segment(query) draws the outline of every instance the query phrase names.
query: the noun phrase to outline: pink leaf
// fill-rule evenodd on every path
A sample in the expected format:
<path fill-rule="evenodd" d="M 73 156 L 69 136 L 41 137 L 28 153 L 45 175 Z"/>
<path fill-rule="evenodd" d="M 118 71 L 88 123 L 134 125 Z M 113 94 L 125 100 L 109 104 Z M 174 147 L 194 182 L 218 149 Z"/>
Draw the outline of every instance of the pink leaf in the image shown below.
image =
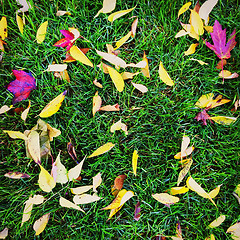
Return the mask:
<path fill-rule="evenodd" d="M 140 213 L 141 209 L 140 206 L 140 202 L 138 201 L 135 207 L 134 220 L 138 221 L 140 218 Z"/>

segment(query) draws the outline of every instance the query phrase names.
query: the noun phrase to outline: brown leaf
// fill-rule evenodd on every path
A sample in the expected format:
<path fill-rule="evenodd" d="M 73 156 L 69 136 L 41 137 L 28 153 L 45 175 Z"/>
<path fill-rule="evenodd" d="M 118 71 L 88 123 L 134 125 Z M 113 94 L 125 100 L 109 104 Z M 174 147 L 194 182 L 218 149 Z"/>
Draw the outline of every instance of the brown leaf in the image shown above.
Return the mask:
<path fill-rule="evenodd" d="M 114 182 L 114 186 L 117 190 L 121 190 L 123 186 L 124 181 L 127 177 L 127 176 L 123 174 L 124 175 L 120 175 L 115 178 Z"/>
<path fill-rule="evenodd" d="M 217 65 L 216 68 L 218 69 L 222 69 L 222 65 L 223 63 L 223 67 L 227 64 L 227 60 L 223 59 L 222 61 L 220 60 Z"/>
<path fill-rule="evenodd" d="M 76 154 L 75 149 L 71 142 L 70 141 L 67 145 L 67 150 L 72 159 L 78 163 L 77 159 L 77 155 Z"/>
<path fill-rule="evenodd" d="M 7 173 L 3 176 L 13 179 L 27 178 L 31 178 L 30 177 L 28 174 L 19 172 L 9 172 Z"/>

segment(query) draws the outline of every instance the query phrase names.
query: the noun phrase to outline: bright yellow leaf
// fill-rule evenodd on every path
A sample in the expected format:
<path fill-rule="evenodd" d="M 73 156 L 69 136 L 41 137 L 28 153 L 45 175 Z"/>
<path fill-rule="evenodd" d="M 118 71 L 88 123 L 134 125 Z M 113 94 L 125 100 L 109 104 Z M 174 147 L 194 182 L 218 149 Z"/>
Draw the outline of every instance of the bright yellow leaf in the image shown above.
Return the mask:
<path fill-rule="evenodd" d="M 195 44 L 191 44 L 187 51 L 184 52 L 184 54 L 185 56 L 193 54 L 195 52 L 196 48 L 199 44 L 197 43 Z"/>
<path fill-rule="evenodd" d="M 193 161 L 191 158 L 189 161 L 180 172 L 178 178 L 177 183 L 177 185 L 178 187 L 186 175 L 188 173 L 193 162 Z"/>
<path fill-rule="evenodd" d="M 39 115 L 40 117 L 45 118 L 49 117 L 56 113 L 59 109 L 60 108 L 63 101 L 67 92 L 68 91 L 65 91 L 59 95 L 46 105 Z"/>
<path fill-rule="evenodd" d="M 103 0 L 103 6 L 94 17 L 95 18 L 101 13 L 108 13 L 114 10 L 116 5 L 116 0 Z"/>
<path fill-rule="evenodd" d="M 174 84 L 174 83 L 165 69 L 162 62 L 160 62 L 159 69 L 159 76 L 162 81 L 167 85 L 169 86 L 173 86 Z"/>
<path fill-rule="evenodd" d="M 41 165 L 39 165 L 41 169 L 39 176 L 38 183 L 39 183 L 39 187 L 45 192 L 50 192 L 55 187 L 56 183 L 53 178 L 48 172 L 48 171 L 44 169 Z"/>
<path fill-rule="evenodd" d="M 213 31 L 213 27 L 211 26 L 204 26 L 204 28 L 208 33 L 212 33 Z"/>
<path fill-rule="evenodd" d="M 112 22 L 117 19 L 121 17 L 135 9 L 135 7 L 133 7 L 133 8 L 125 10 L 118 11 L 114 13 L 112 13 L 112 14 L 108 16 L 108 20 L 111 22 Z"/>
<path fill-rule="evenodd" d="M 215 237 L 212 233 L 209 237 L 205 238 L 205 240 L 215 240 Z"/>
<path fill-rule="evenodd" d="M 199 15 L 196 11 L 192 10 L 189 11 L 191 11 L 190 20 L 190 24 L 193 26 L 194 32 L 198 34 L 198 35 L 202 35 L 204 32 L 203 23 Z"/>
<path fill-rule="evenodd" d="M 36 235 L 38 235 L 42 232 L 43 232 L 47 224 L 50 217 L 50 213 L 48 213 L 44 215 L 34 223 L 33 227 L 34 231 L 35 229 Z"/>
<path fill-rule="evenodd" d="M 72 208 L 83 212 L 85 211 L 83 210 L 78 206 L 70 201 L 62 197 L 60 197 L 59 202 L 60 206 L 68 208 Z"/>
<path fill-rule="evenodd" d="M 221 185 L 220 185 L 214 189 L 210 192 L 209 191 L 209 195 L 211 198 L 215 198 L 218 194 L 220 190 Z"/>
<path fill-rule="evenodd" d="M 41 44 L 45 39 L 46 33 L 47 31 L 48 21 L 45 21 L 45 22 L 41 24 L 37 31 L 36 37 L 37 43 Z"/>
<path fill-rule="evenodd" d="M 173 187 L 170 189 L 170 193 L 171 195 L 182 194 L 187 192 L 190 190 L 188 188 L 183 186 L 184 187 Z"/>
<path fill-rule="evenodd" d="M 93 67 L 93 64 L 92 63 L 80 49 L 76 46 L 72 46 L 70 49 L 70 55 L 75 59 L 86 65 L 91 66 L 89 67 Z"/>
<path fill-rule="evenodd" d="M 132 157 L 132 162 L 133 172 L 136 177 L 137 174 L 137 160 L 139 156 L 137 150 L 134 150 Z"/>
<path fill-rule="evenodd" d="M 177 197 L 172 196 L 167 193 L 160 193 L 158 194 L 153 194 L 152 197 L 156 200 L 169 207 L 172 204 L 177 203 L 180 199 Z"/>
<path fill-rule="evenodd" d="M 24 24 L 22 18 L 16 14 L 16 19 L 19 30 L 21 34 L 23 34 L 24 26 Z"/>
<path fill-rule="evenodd" d="M 129 33 L 116 42 L 116 47 L 113 49 L 115 50 L 122 46 L 131 36 L 132 32 L 130 31 Z"/>
<path fill-rule="evenodd" d="M 27 140 L 28 138 L 22 133 L 18 131 L 13 131 L 3 130 L 3 132 L 7 133 L 11 138 L 16 139 L 20 139 Z"/>
<path fill-rule="evenodd" d="M 107 152 L 112 149 L 112 148 L 116 145 L 110 142 L 107 143 L 97 149 L 89 156 L 87 157 L 90 158 L 91 158 L 102 154 Z"/>
<path fill-rule="evenodd" d="M 235 122 L 237 119 L 238 118 L 233 117 L 221 116 L 217 116 L 215 117 L 211 117 L 210 119 L 218 123 L 219 124 L 226 125 L 230 125 L 230 124 Z"/>
<path fill-rule="evenodd" d="M 7 36 L 8 35 L 7 30 L 7 21 L 6 17 L 2 17 L 0 23 L 0 36 L 1 40 L 4 40 Z"/>
<path fill-rule="evenodd" d="M 28 136 L 27 144 L 27 148 L 31 157 L 37 164 L 41 164 L 40 149 L 40 137 L 38 132 L 34 130 L 31 130 Z"/>
<path fill-rule="evenodd" d="M 108 69 L 109 74 L 115 86 L 119 92 L 122 92 L 124 88 L 124 81 L 120 73 L 118 72 L 114 69 L 110 67 L 107 67 Z"/>
<path fill-rule="evenodd" d="M 102 100 L 100 96 L 98 95 L 98 91 L 97 91 L 94 96 L 93 99 L 93 104 L 92 113 L 94 117 L 96 113 L 96 112 L 100 110 L 102 102 Z"/>
<path fill-rule="evenodd" d="M 178 19 L 179 17 L 179 16 L 188 10 L 191 4 L 191 2 L 187 2 L 187 3 L 183 5 L 180 9 L 178 13 Z"/>
<path fill-rule="evenodd" d="M 209 228 L 213 228 L 217 227 L 222 224 L 225 220 L 226 216 L 224 215 L 220 215 L 219 217 L 208 225 Z"/>
<path fill-rule="evenodd" d="M 144 50 L 143 61 L 144 61 L 146 62 L 146 66 L 140 70 L 142 71 L 142 72 L 145 77 L 150 78 L 149 66 L 148 65 L 148 60 L 146 56 L 145 52 Z"/>

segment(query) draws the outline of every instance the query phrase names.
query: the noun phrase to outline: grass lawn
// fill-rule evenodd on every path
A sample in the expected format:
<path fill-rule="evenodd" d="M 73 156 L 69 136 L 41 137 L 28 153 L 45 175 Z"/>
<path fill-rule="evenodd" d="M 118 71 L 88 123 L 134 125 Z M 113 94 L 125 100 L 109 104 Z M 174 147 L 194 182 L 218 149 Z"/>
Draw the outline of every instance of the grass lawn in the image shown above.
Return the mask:
<path fill-rule="evenodd" d="M 194 119 L 199 110 L 193 106 L 203 94 L 211 93 L 220 94 L 233 101 L 208 111 L 211 116 L 219 115 L 237 117 L 240 111 L 232 112 L 235 100 L 240 99 L 239 78 L 222 81 L 216 68 L 219 59 L 203 42 L 202 37 L 212 43 L 210 35 L 206 33 L 201 37 L 195 53 L 185 57 L 183 53 L 196 40 L 187 36 L 173 38 L 182 27 L 177 19 L 178 11 L 185 1 L 170 0 L 150 1 L 145 0 L 135 1 L 117 1 L 115 11 L 136 7 L 134 11 L 110 23 L 107 19 L 109 14 L 102 14 L 94 18 L 102 6 L 102 1 L 57 0 L 45 1 L 34 1 L 34 7 L 25 14 L 26 22 L 23 36 L 17 26 L 15 13 L 19 8 L 15 1 L 5 0 L 0 4 L 1 16 L 7 16 L 8 32 L 3 58 L 0 64 L 1 90 L 0 105 L 11 105 L 13 95 L 5 89 L 7 84 L 16 78 L 12 75 L 12 69 L 30 71 L 37 80 L 37 88 L 30 93 L 31 107 L 25 124 L 18 114 L 11 111 L 0 115 L 0 152 L 0 206 L 1 232 L 6 226 L 9 230 L 8 239 L 155 239 L 156 235 L 174 236 L 176 232 L 176 222 L 180 221 L 184 239 L 204 239 L 213 233 L 216 239 L 231 239 L 231 235 L 226 233 L 227 228 L 240 220 L 239 204 L 232 194 L 240 179 L 239 153 L 240 147 L 240 119 L 228 126 L 208 123 L 206 127 Z M 82 179 L 79 183 L 59 184 L 50 193 L 42 192 L 37 183 L 40 170 L 35 162 L 26 157 L 24 140 L 11 139 L 3 130 L 24 131 L 35 126 L 40 112 L 50 101 L 65 90 L 69 91 L 59 111 L 51 117 L 42 120 L 61 131 L 61 135 L 51 142 L 52 154 L 55 161 L 60 149 L 62 162 L 68 170 L 76 165 L 67 152 L 67 144 L 70 140 L 75 147 L 79 162 L 108 141 L 116 144 L 112 150 L 97 157 L 86 159 L 81 173 Z M 125 88 L 121 93 L 116 90 L 109 75 L 102 72 L 96 65 L 102 61 L 93 49 L 86 53 L 95 68 L 84 65 L 79 62 L 68 63 L 68 72 L 71 79 L 70 83 L 54 77 L 53 73 L 45 71 L 52 62 L 61 63 L 65 56 L 65 49 L 53 46 L 57 41 L 63 37 L 59 30 L 71 27 L 78 28 L 84 39 L 79 38 L 74 45 L 82 48 L 95 48 L 106 53 L 106 44 L 113 44 L 130 31 L 133 20 L 130 16 L 138 16 L 138 26 L 136 35 L 120 48 L 120 57 L 128 63 L 141 61 L 145 50 L 148 59 L 151 78 L 147 78 L 140 74 L 134 77 L 134 82 L 144 84 L 149 90 L 144 95 L 134 88 L 130 80 L 125 81 Z M 181 166 L 173 156 L 181 150 L 181 142 L 184 134 L 188 135 L 195 147 L 192 157 L 193 163 L 189 173 L 208 193 L 222 183 L 220 192 L 214 200 L 217 208 L 207 199 L 203 198 L 192 191 L 179 195 L 180 201 L 169 208 L 152 198 L 152 194 L 161 193 L 176 185 Z M 236 27 L 236 46 L 231 52 L 231 56 L 225 69 L 239 73 L 239 40 L 240 10 L 239 1 L 219 0 L 210 15 L 209 25 L 213 25 L 216 19 L 227 31 L 227 38 Z M 71 187 L 83 186 L 92 184 L 92 177 L 101 172 L 103 181 L 98 190 L 100 201 L 80 206 L 85 210 L 85 214 L 77 210 L 64 208 L 59 205 L 60 195 L 72 201 Z M 111 192 L 111 186 L 117 176 L 125 173 L 127 177 L 123 187 L 134 192 L 135 196 L 125 203 L 122 209 L 108 221 L 109 210 L 105 211 L 100 209 L 111 203 L 114 198 Z M 34 206 L 30 220 L 20 228 L 25 201 L 33 194 L 40 194 L 49 199 L 41 205 Z M 98 112 L 92 117 L 92 99 L 97 90 L 105 105 L 119 103 L 121 111 L 117 112 Z M 35 221 L 47 213 L 51 213 L 49 222 L 40 237 L 36 237 L 32 227 Z M 157 69 L 161 61 L 175 83 L 174 87 L 169 87 L 160 80 Z M 45 21 L 49 22 L 46 38 L 42 44 L 38 44 L 35 40 L 37 28 Z M 127 137 L 122 131 L 110 132 L 110 126 L 120 119 L 128 126 L 129 133 Z M 29 174 L 31 178 L 15 180 L 4 177 L 5 172 L 17 171 Z M 211 222 L 221 215 L 226 215 L 226 219 L 220 227 L 213 229 L 205 229 Z M 132 155 L 135 148 L 139 154 L 137 173 L 135 178 L 132 168 Z M 135 204 L 141 201 L 141 216 L 139 221 L 133 220 Z M 52 159 L 42 159 L 42 164 L 50 173 Z M 56 16 L 56 10 L 68 10 L 72 15 Z M 14 107 L 28 107 L 28 100 L 17 103 Z M 95 78 L 102 83 L 103 89 L 98 88 L 92 83 Z M 181 21 L 188 23 L 189 11 L 180 17 Z M 210 64 L 203 66 L 189 58 L 195 58 Z M 134 73 L 139 69 L 127 68 Z M 132 110 L 133 106 L 142 109 Z M 185 185 L 185 178 L 181 185 Z"/>

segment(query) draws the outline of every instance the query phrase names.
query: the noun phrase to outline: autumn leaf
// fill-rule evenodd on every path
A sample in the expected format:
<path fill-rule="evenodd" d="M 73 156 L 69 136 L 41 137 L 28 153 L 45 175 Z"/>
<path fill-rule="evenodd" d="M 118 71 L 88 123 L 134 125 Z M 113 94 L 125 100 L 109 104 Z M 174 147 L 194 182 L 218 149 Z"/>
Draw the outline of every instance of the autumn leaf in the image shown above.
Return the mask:
<path fill-rule="evenodd" d="M 107 13 L 112 12 L 115 8 L 116 4 L 116 0 L 103 0 L 103 6 L 94 17 L 95 18 L 101 13 Z"/>
<path fill-rule="evenodd" d="M 68 171 L 68 177 L 69 181 L 73 181 L 73 179 L 77 179 L 79 176 L 81 172 L 83 164 L 85 160 L 85 156 L 84 158 L 79 164 L 72 168 Z"/>
<path fill-rule="evenodd" d="M 60 10 L 56 12 L 56 16 L 70 15 L 71 15 L 71 13 L 67 11 L 62 11 Z"/>
<path fill-rule="evenodd" d="M 70 189 L 73 194 L 81 195 L 82 194 L 88 191 L 93 188 L 93 185 L 89 185 L 87 186 L 82 186 L 74 188 L 72 188 Z"/>
<path fill-rule="evenodd" d="M 29 11 L 27 10 L 31 9 L 31 7 L 30 2 L 29 2 L 26 0 L 16 0 L 18 3 L 19 4 L 23 6 L 17 11 L 20 12 L 24 12 L 22 13 Z"/>
<path fill-rule="evenodd" d="M 187 192 L 190 190 L 188 188 L 183 186 L 184 187 L 172 187 L 170 190 L 170 194 L 173 195 L 182 194 Z"/>
<path fill-rule="evenodd" d="M 204 62 L 204 61 L 193 58 L 192 58 L 188 60 L 196 61 L 201 65 L 208 65 L 208 63 Z"/>
<path fill-rule="evenodd" d="M 76 154 L 75 149 L 71 142 L 68 142 L 67 145 L 67 150 L 72 159 L 77 163 L 78 163 L 77 159 L 77 155 Z"/>
<path fill-rule="evenodd" d="M 120 130 L 124 131 L 127 136 L 128 134 L 127 129 L 127 125 L 121 122 L 121 118 L 120 120 L 112 125 L 110 129 L 110 132 L 114 133 L 116 130 Z"/>
<path fill-rule="evenodd" d="M 239 240 L 240 238 L 240 222 L 238 222 L 228 228 L 226 232 L 229 233 L 231 233 L 231 237 L 235 240 Z"/>
<path fill-rule="evenodd" d="M 93 82 L 94 85 L 100 88 L 103 88 L 102 84 L 98 82 L 98 80 L 96 78 Z"/>
<path fill-rule="evenodd" d="M 22 133 L 18 131 L 13 131 L 3 130 L 3 132 L 7 133 L 11 138 L 15 139 L 19 139 L 28 140 L 28 138 Z"/>
<path fill-rule="evenodd" d="M 38 182 L 39 186 L 44 192 L 48 192 L 53 191 L 51 190 L 55 187 L 56 183 L 51 175 L 40 165 L 39 165 L 41 169 L 39 176 Z"/>
<path fill-rule="evenodd" d="M 12 104 L 9 108 L 7 105 L 3 105 L 0 109 L 0 114 L 2 114 L 9 111 L 13 106 Z"/>
<path fill-rule="evenodd" d="M 60 30 L 60 31 L 64 36 L 66 38 L 61 39 L 54 44 L 53 46 L 59 47 L 63 47 L 64 48 L 65 46 L 67 51 L 73 46 L 74 34 L 72 33 L 68 30 Z"/>
<path fill-rule="evenodd" d="M 7 38 L 8 34 L 7 29 L 7 19 L 6 17 L 2 17 L 0 23 L 0 39 L 3 40 L 6 38 Z"/>
<path fill-rule="evenodd" d="M 220 215 L 219 217 L 208 225 L 209 228 L 213 228 L 217 227 L 222 224 L 225 220 L 226 216 L 224 215 Z"/>
<path fill-rule="evenodd" d="M 98 95 L 98 91 L 97 91 L 94 96 L 93 98 L 93 102 L 92 113 L 94 117 L 96 113 L 97 112 L 99 111 L 101 107 L 102 101 L 101 97 Z"/>
<path fill-rule="evenodd" d="M 125 10 L 118 11 L 114 13 L 112 13 L 112 14 L 108 16 L 108 20 L 111 22 L 112 22 L 121 17 L 134 10 L 135 8 L 134 6 L 133 8 Z"/>
<path fill-rule="evenodd" d="M 146 63 L 146 66 L 140 70 L 142 71 L 142 72 L 145 77 L 150 78 L 150 75 L 148 61 L 147 57 L 144 50 L 143 61 L 147 62 Z"/>
<path fill-rule="evenodd" d="M 140 214 L 141 211 L 140 204 L 139 200 L 135 206 L 134 219 L 134 220 L 139 221 L 141 215 Z"/>
<path fill-rule="evenodd" d="M 132 24 L 131 27 L 131 34 L 132 38 L 134 38 L 136 34 L 136 31 L 138 22 L 138 18 L 136 18 Z"/>
<path fill-rule="evenodd" d="M 121 75 L 123 79 L 124 80 L 131 79 L 135 76 L 139 74 L 140 72 L 133 73 L 129 72 L 124 72 L 122 73 L 121 74 Z"/>
<path fill-rule="evenodd" d="M 209 237 L 205 238 L 205 240 L 215 240 L 215 237 L 212 233 Z"/>
<path fill-rule="evenodd" d="M 120 111 L 119 104 L 118 103 L 114 105 L 109 105 L 103 106 L 98 110 L 103 111 Z"/>
<path fill-rule="evenodd" d="M 13 70 L 13 74 L 14 74 L 16 78 L 14 81 L 10 82 L 8 86 L 7 85 L 7 90 L 14 94 L 13 104 L 19 102 L 28 98 L 32 90 L 36 89 L 36 81 L 34 77 L 33 77 L 31 73 L 28 73 L 21 70 Z"/>
<path fill-rule="evenodd" d="M 73 46 L 71 47 L 69 52 L 72 57 L 82 63 L 88 66 L 93 67 L 93 64 L 92 63 L 82 51 L 77 46 Z"/>
<path fill-rule="evenodd" d="M 218 124 L 229 125 L 233 123 L 238 119 L 234 117 L 221 116 L 217 116 L 215 117 L 210 117 L 210 120 L 212 120 L 218 123 Z"/>
<path fill-rule="evenodd" d="M 80 195 L 75 195 L 73 198 L 73 202 L 76 204 L 86 204 L 91 203 L 97 201 L 98 201 L 102 198 L 100 197 L 95 194 L 92 195 L 88 194 L 82 194 Z"/>
<path fill-rule="evenodd" d="M 83 210 L 78 206 L 70 201 L 62 197 L 60 197 L 59 202 L 60 206 L 68 208 L 72 208 L 83 212 L 85 211 Z"/>
<path fill-rule="evenodd" d="M 177 185 L 178 187 L 186 175 L 188 173 L 193 162 L 194 161 L 190 158 L 189 162 L 188 162 L 180 172 L 178 178 L 177 183 Z"/>
<path fill-rule="evenodd" d="M 137 174 L 137 160 L 139 156 L 137 150 L 134 150 L 132 157 L 132 162 L 133 172 L 136 177 Z"/>
<path fill-rule="evenodd" d="M 18 14 L 16 14 L 16 19 L 19 30 L 21 34 L 23 34 L 24 26 L 24 24 L 22 19 L 19 15 L 18 17 Z"/>
<path fill-rule="evenodd" d="M 185 56 L 193 54 L 195 52 L 196 48 L 199 44 L 197 43 L 195 44 L 191 44 L 187 51 L 184 52 L 184 54 Z"/>
<path fill-rule="evenodd" d="M 66 70 L 67 68 L 67 64 L 50 64 L 46 70 L 47 71 L 56 71 L 60 72 Z"/>
<path fill-rule="evenodd" d="M 31 157 L 37 164 L 41 164 L 41 160 L 40 147 L 40 137 L 38 132 L 32 129 L 28 136 L 27 143 L 27 148 Z"/>
<path fill-rule="evenodd" d="M 36 233 L 34 234 L 38 235 L 42 232 L 43 232 L 47 224 L 50 217 L 50 213 L 46 213 L 48 214 L 43 215 L 40 219 L 36 220 L 33 226 L 33 230 L 34 229 Z"/>
<path fill-rule="evenodd" d="M 159 76 L 162 81 L 167 85 L 169 86 L 173 86 L 174 84 L 174 83 L 165 69 L 162 62 L 160 62 L 159 69 Z"/>
<path fill-rule="evenodd" d="M 176 159 L 184 158 L 185 157 L 189 155 L 193 152 L 194 148 L 192 145 L 191 147 L 187 148 L 183 153 L 183 155 L 181 155 L 181 152 L 177 153 L 174 157 Z"/>
<path fill-rule="evenodd" d="M 96 192 L 97 192 L 96 188 L 99 187 L 102 182 L 101 173 L 98 173 L 97 175 L 93 177 L 93 191 Z"/>
<path fill-rule="evenodd" d="M 122 46 L 131 36 L 132 34 L 131 30 L 130 32 L 127 32 L 129 33 L 116 42 L 116 47 L 113 49 L 115 50 Z"/>
<path fill-rule="evenodd" d="M 232 74 L 231 72 L 227 70 L 224 70 L 220 72 L 219 75 L 220 78 L 229 79 L 237 78 L 239 75 L 239 74 L 235 72 L 235 73 Z"/>
<path fill-rule="evenodd" d="M 178 19 L 180 16 L 181 15 L 188 10 L 191 4 L 191 2 L 187 2 L 187 3 L 183 5 L 180 9 L 178 13 Z"/>
<path fill-rule="evenodd" d="M 146 93 L 148 90 L 148 88 L 142 84 L 136 84 L 138 83 L 131 82 L 132 85 L 141 92 L 144 93 Z"/>
<path fill-rule="evenodd" d="M 105 153 L 112 149 L 112 148 L 116 145 L 110 142 L 107 143 L 97 149 L 89 156 L 87 157 L 90 158 L 91 158 Z"/>
<path fill-rule="evenodd" d="M 218 194 L 220 190 L 221 185 L 218 185 L 216 188 L 209 192 L 209 196 L 212 198 L 215 198 Z"/>
<path fill-rule="evenodd" d="M 215 5 L 217 4 L 218 0 L 206 0 L 202 5 L 199 10 L 199 16 L 205 21 L 205 25 L 209 25 L 208 24 L 209 15 Z"/>
<path fill-rule="evenodd" d="M 8 228 L 4 228 L 0 233 L 0 239 L 5 239 L 8 235 Z"/>
<path fill-rule="evenodd" d="M 160 193 L 158 194 L 153 194 L 152 197 L 156 200 L 160 202 L 168 207 L 170 207 L 171 204 L 174 204 L 178 202 L 179 200 L 179 198 L 177 197 L 172 196 L 167 193 Z"/>
<path fill-rule="evenodd" d="M 5 174 L 4 175 L 4 176 L 9 178 L 12 179 L 17 179 L 26 178 L 30 178 L 30 175 L 26 174 L 27 173 L 15 172 L 9 172 Z"/>
<path fill-rule="evenodd" d="M 202 35 L 204 32 L 203 23 L 199 15 L 196 11 L 192 10 L 189 11 L 191 11 L 190 18 L 190 23 L 194 30 L 194 32 L 198 34 L 198 35 Z"/>
<path fill-rule="evenodd" d="M 39 27 L 37 31 L 36 38 L 38 44 L 41 44 L 45 39 L 46 33 L 47 31 L 48 21 L 46 21 L 42 23 Z"/>
<path fill-rule="evenodd" d="M 111 190 L 112 193 L 115 197 L 121 189 L 122 189 L 124 181 L 127 177 L 126 175 L 120 175 L 116 177 L 114 181 L 114 184 Z"/>

